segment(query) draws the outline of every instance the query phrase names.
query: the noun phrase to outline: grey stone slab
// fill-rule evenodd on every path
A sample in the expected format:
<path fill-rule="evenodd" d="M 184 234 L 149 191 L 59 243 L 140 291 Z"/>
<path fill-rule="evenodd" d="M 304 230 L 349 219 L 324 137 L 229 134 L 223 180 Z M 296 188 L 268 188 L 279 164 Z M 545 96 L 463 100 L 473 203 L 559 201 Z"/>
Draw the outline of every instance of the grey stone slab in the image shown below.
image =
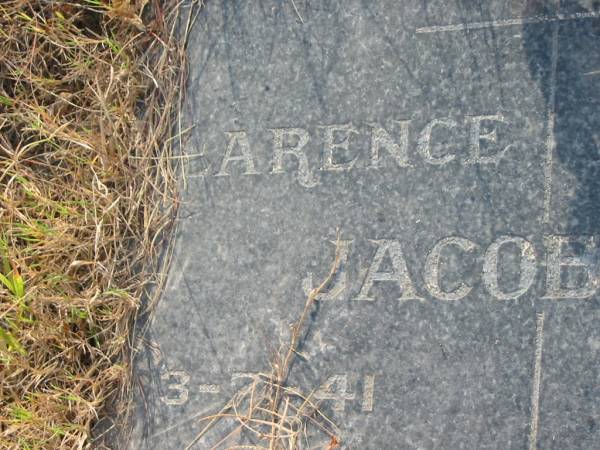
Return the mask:
<path fill-rule="evenodd" d="M 346 251 L 340 270 L 310 318 L 310 327 L 289 382 L 311 392 L 338 376 L 322 407 L 340 428 L 343 449 L 592 449 L 600 443 L 600 343 L 598 286 L 600 71 L 600 5 L 593 1 L 357 1 L 222 1 L 209 1 L 197 19 L 190 43 L 190 75 L 186 114 L 194 127 L 188 146 L 187 181 L 168 284 L 148 334 L 156 351 L 142 350 L 136 369 L 144 394 L 139 397 L 132 448 L 183 449 L 202 428 L 198 419 L 217 411 L 244 382 L 239 373 L 268 370 L 270 358 L 303 308 L 307 290 L 326 275 L 332 262 L 337 228 Z M 215 443 L 216 433 L 193 448 L 208 449 Z M 242 433 L 238 442 L 261 443 L 249 433 Z"/>

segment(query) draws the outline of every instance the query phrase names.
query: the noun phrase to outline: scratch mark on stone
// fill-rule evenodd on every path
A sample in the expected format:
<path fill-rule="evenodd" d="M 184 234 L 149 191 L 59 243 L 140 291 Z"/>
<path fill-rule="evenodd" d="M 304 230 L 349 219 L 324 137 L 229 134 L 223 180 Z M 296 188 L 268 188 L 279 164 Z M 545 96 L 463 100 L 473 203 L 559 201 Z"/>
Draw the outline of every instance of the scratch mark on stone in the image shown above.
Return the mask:
<path fill-rule="evenodd" d="M 556 117 L 556 83 L 557 73 L 558 51 L 559 44 L 558 39 L 558 23 L 554 23 L 552 30 L 552 40 L 550 78 L 549 83 L 548 115 L 545 164 L 544 169 L 544 223 L 550 223 L 552 188 L 552 179 L 553 161 L 556 145 L 555 129 Z"/>
<path fill-rule="evenodd" d="M 463 31 L 490 28 L 500 28 L 514 26 L 520 26 L 530 24 L 559 22 L 575 20 L 588 19 L 600 17 L 600 11 L 591 11 L 591 12 L 567 14 L 557 14 L 553 16 L 539 16 L 499 20 L 484 21 L 480 22 L 453 24 L 447 25 L 421 27 L 416 29 L 416 34 Z"/>
<path fill-rule="evenodd" d="M 291 0 L 292 5 L 296 13 L 302 24 L 304 24 L 304 21 L 298 9 L 294 0 Z"/>
<path fill-rule="evenodd" d="M 535 351 L 535 359 L 532 394 L 531 399 L 532 406 L 531 411 L 531 417 L 529 443 L 529 450 L 537 450 L 537 440 L 539 424 L 539 405 L 540 395 L 542 354 L 543 350 L 543 336 L 544 322 L 545 316 L 543 311 L 537 315 L 536 332 L 536 337 L 535 342 L 536 346 Z"/>

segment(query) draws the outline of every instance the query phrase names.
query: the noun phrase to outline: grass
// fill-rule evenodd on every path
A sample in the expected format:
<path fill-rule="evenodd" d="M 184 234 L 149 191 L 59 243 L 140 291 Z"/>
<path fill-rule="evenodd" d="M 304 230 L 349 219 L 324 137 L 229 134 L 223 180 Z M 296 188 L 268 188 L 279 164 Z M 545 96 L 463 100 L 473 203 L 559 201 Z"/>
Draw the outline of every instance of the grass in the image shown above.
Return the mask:
<path fill-rule="evenodd" d="M 183 133 L 177 126 L 185 77 L 185 34 L 189 10 L 170 0 L 81 0 L 75 1 L 5 0 L 0 3 L 0 449 L 58 449 L 101 448 L 111 432 L 124 429 L 131 387 L 131 362 L 135 318 L 152 306 L 163 282 L 160 262 L 177 207 L 178 161 L 172 154 Z M 173 24 L 183 23 L 183 33 L 177 34 Z"/>
<path fill-rule="evenodd" d="M 210 450 L 232 449 L 273 450 L 288 450 L 307 449 L 334 450 L 341 446 L 340 431 L 334 422 L 322 411 L 320 401 L 315 398 L 315 391 L 307 393 L 300 387 L 289 386 L 288 380 L 296 359 L 300 354 L 298 350 L 301 343 L 305 341 L 309 328 L 309 319 L 319 295 L 332 281 L 339 268 L 340 263 L 339 230 L 334 261 L 328 275 L 320 285 L 312 289 L 307 298 L 301 314 L 297 321 L 291 325 L 289 342 L 281 347 L 270 362 L 271 369 L 270 373 L 261 373 L 253 377 L 252 382 L 240 389 L 223 407 L 218 413 L 201 418 L 199 422 L 203 424 L 202 429 L 184 450 L 192 450 L 200 440 L 204 439 L 203 445 L 209 445 Z M 239 439 L 242 433 L 260 443 L 255 445 L 239 445 Z M 217 428 L 213 442 L 206 444 L 208 433 Z M 318 447 L 313 444 L 315 438 L 322 441 L 323 436 L 328 440 L 325 444 L 320 442 Z"/>

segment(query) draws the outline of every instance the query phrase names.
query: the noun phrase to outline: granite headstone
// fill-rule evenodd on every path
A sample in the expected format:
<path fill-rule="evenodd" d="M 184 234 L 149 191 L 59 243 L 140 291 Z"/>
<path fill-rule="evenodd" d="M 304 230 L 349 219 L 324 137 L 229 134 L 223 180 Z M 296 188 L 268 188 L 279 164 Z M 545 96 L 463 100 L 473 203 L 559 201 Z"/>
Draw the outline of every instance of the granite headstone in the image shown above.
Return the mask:
<path fill-rule="evenodd" d="M 217 412 L 249 374 L 268 369 L 271 357 L 304 307 L 307 292 L 324 278 L 332 264 L 338 230 L 341 264 L 337 275 L 320 297 L 289 381 L 317 394 L 327 415 L 339 426 L 342 449 L 600 449 L 600 325 L 598 229 L 600 224 L 600 2 L 581 0 L 380 0 L 216 0 L 207 2 L 196 19 L 189 44 L 190 73 L 185 113 L 193 128 L 186 146 L 186 182 L 168 283 L 146 337 L 151 343 L 138 357 L 136 372 L 141 384 L 132 449 L 183 449 L 192 441 L 202 427 L 199 419 Z M 260 438 L 240 432 L 239 443 L 260 444 Z M 299 448 L 328 448 L 330 441 L 302 443 Z M 208 449 L 217 442 L 203 438 L 193 448 Z"/>

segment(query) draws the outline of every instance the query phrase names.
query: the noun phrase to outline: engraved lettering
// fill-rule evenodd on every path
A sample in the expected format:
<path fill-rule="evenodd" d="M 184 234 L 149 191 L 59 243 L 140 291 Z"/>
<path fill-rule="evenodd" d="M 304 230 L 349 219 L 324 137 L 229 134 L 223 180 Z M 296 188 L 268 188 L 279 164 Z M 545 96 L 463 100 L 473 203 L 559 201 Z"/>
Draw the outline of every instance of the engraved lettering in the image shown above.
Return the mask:
<path fill-rule="evenodd" d="M 365 163 L 367 168 L 380 169 L 386 152 L 398 168 L 413 168 L 415 164 L 411 159 L 411 118 L 391 121 L 398 130 L 398 135 L 392 133 L 378 123 L 370 122 L 364 123 L 371 128 L 369 149 L 358 149 L 352 136 L 360 133 L 359 129 L 351 122 L 345 124 L 315 125 L 317 129 L 322 130 L 322 158 L 318 170 L 330 172 L 347 172 L 355 169 L 361 159 L 369 159 Z M 296 127 L 268 129 L 272 134 L 273 153 L 270 174 L 283 174 L 295 170 L 298 181 L 303 187 L 313 188 L 321 183 L 308 150 L 311 137 L 307 129 Z M 467 156 L 459 162 L 470 164 L 498 163 L 509 149 L 517 143 L 509 143 L 503 148 L 499 146 L 500 124 L 509 124 L 502 113 L 498 114 L 465 116 L 464 125 L 467 129 Z M 430 120 L 419 133 L 416 142 L 416 151 L 428 165 L 445 165 L 452 161 L 460 161 L 457 149 L 452 147 L 452 140 L 457 138 L 458 121 L 447 117 Z M 242 130 L 224 132 L 227 139 L 225 151 L 218 171 L 214 176 L 230 176 L 232 162 L 241 162 L 240 167 L 245 175 L 259 174 L 258 161 L 251 149 L 247 131 Z M 208 169 L 200 170 L 200 176 L 204 175 Z M 197 157 L 204 156 L 202 151 Z M 309 148 L 316 151 L 316 146 Z M 313 159 L 317 159 L 316 152 Z M 362 154 L 368 151 L 369 155 Z"/>
<path fill-rule="evenodd" d="M 456 122 L 450 119 L 434 119 L 424 127 L 419 136 L 417 147 L 419 151 L 428 163 L 435 165 L 442 165 L 452 161 L 456 156 L 452 154 L 448 154 L 441 156 L 434 156 L 431 151 L 431 138 L 434 127 L 438 126 L 442 126 L 449 129 L 455 128 L 458 124 Z"/>
<path fill-rule="evenodd" d="M 166 405 L 182 405 L 186 403 L 188 399 L 188 390 L 187 385 L 191 377 L 185 371 L 170 371 L 162 374 L 160 379 L 168 383 L 166 388 L 169 392 L 162 396 L 161 399 Z"/>
<path fill-rule="evenodd" d="M 385 129 L 375 124 L 369 124 L 372 128 L 371 137 L 371 159 L 369 168 L 379 168 L 380 149 L 386 149 L 396 161 L 399 167 L 412 167 L 408 159 L 409 126 L 412 121 L 408 120 L 394 121 L 400 125 L 401 135 L 399 144 L 397 144 Z"/>
<path fill-rule="evenodd" d="M 362 406 L 361 408 L 363 412 L 373 412 L 374 399 L 375 377 L 374 375 L 365 375 L 363 385 L 363 393 Z"/>
<path fill-rule="evenodd" d="M 441 254 L 445 247 L 451 246 L 455 246 L 466 252 L 470 252 L 478 247 L 476 244 L 469 240 L 461 237 L 449 237 L 443 239 L 436 243 L 427 257 L 425 264 L 424 281 L 429 292 L 438 299 L 450 301 L 461 299 L 468 295 L 472 287 L 461 282 L 453 291 L 444 291 L 440 286 L 439 270 Z"/>
<path fill-rule="evenodd" d="M 254 175 L 259 174 L 255 167 L 255 163 L 251 153 L 247 133 L 244 131 L 233 131 L 231 132 L 224 132 L 228 139 L 225 153 L 222 160 L 219 172 L 216 173 L 215 176 L 227 176 L 231 175 L 227 171 L 227 165 L 232 161 L 245 161 L 245 175 Z M 237 145 L 240 150 L 240 154 L 233 156 L 233 152 Z"/>
<path fill-rule="evenodd" d="M 202 384 L 198 386 L 198 391 L 202 393 L 207 393 L 216 394 L 220 393 L 220 386 L 216 384 Z"/>
<path fill-rule="evenodd" d="M 285 173 L 284 164 L 284 155 L 290 155 L 296 158 L 298 162 L 298 180 L 301 185 L 305 187 L 314 187 L 320 183 L 314 178 L 309 166 L 309 163 L 303 149 L 309 141 L 309 135 L 307 131 L 301 128 L 276 128 L 270 130 L 273 135 L 273 160 L 271 173 Z M 285 145 L 284 141 L 293 137 L 297 138 L 297 145 Z"/>
<path fill-rule="evenodd" d="M 346 268 L 350 246 L 354 240 L 339 240 L 339 246 L 338 248 L 340 265 L 335 278 L 335 284 L 329 288 L 326 292 L 322 292 L 317 295 L 315 299 L 318 300 L 333 300 L 340 297 L 347 287 L 347 272 Z M 302 287 L 305 294 L 309 295 L 313 288 L 313 276 L 312 272 L 309 272 L 302 282 Z M 334 241 L 328 241 L 335 246 L 338 246 L 338 240 Z"/>
<path fill-rule="evenodd" d="M 195 155 L 190 155 L 186 157 L 185 168 L 188 172 L 193 172 L 193 174 L 189 173 L 185 176 L 189 179 L 194 178 L 201 178 L 210 174 L 211 164 L 208 159 L 206 155 L 206 144 L 204 144 L 199 152 Z M 199 161 L 196 164 L 190 164 L 193 160 Z M 191 170 L 187 168 L 190 166 Z"/>
<path fill-rule="evenodd" d="M 397 283 L 400 287 L 402 291 L 399 300 L 423 300 L 417 294 L 411 281 L 404 256 L 400 244 L 397 240 L 370 240 L 378 246 L 376 253 L 364 279 L 363 284 L 359 293 L 353 300 L 375 301 L 375 299 L 369 295 L 371 289 L 375 281 L 389 281 Z M 386 255 L 389 254 L 392 266 L 392 271 L 379 271 Z"/>
<path fill-rule="evenodd" d="M 319 127 L 324 130 L 324 160 L 322 170 L 333 171 L 348 171 L 353 167 L 356 161 L 357 157 L 349 161 L 343 162 L 334 162 L 335 157 L 334 152 L 337 150 L 348 151 L 351 134 L 358 134 L 358 132 L 353 126 L 351 122 L 347 124 L 324 126 Z M 336 142 L 336 137 L 338 134 L 342 134 L 342 139 L 338 142 Z"/>
<path fill-rule="evenodd" d="M 481 142 L 486 141 L 495 144 L 497 143 L 497 129 L 494 127 L 486 133 L 482 133 L 482 122 L 487 121 L 493 121 L 501 123 L 506 123 L 502 114 L 499 113 L 495 115 L 467 116 L 466 118 L 469 124 L 469 156 L 466 160 L 467 163 L 476 164 L 497 163 L 503 157 L 506 152 L 513 144 L 509 144 L 500 151 L 492 155 L 481 155 Z"/>
<path fill-rule="evenodd" d="M 527 292 L 533 283 L 537 272 L 536 263 L 536 255 L 533 245 L 528 241 L 520 237 L 510 236 L 501 236 L 494 241 L 487 249 L 484 257 L 483 276 L 483 281 L 486 288 L 493 296 L 500 300 L 509 300 L 516 299 Z M 505 292 L 499 287 L 498 278 L 498 255 L 501 247 L 508 244 L 513 244 L 518 246 L 520 250 L 520 278 L 518 288 L 510 292 Z"/>
<path fill-rule="evenodd" d="M 314 393 L 314 397 L 319 400 L 330 400 L 334 401 L 333 410 L 336 411 L 344 411 L 346 400 L 355 400 L 355 393 L 348 393 L 348 375 L 336 375 L 332 376 Z"/>
<path fill-rule="evenodd" d="M 546 291 L 543 298 L 550 299 L 583 298 L 587 298 L 595 294 L 597 281 L 594 278 L 591 269 L 582 256 L 567 256 L 563 254 L 564 246 L 576 242 L 583 240 L 586 251 L 593 246 L 593 238 L 581 238 L 577 239 L 569 236 L 551 235 L 545 237 L 545 245 L 547 253 L 546 262 Z M 563 274 L 568 275 L 569 271 L 563 271 L 563 269 L 580 269 L 585 276 L 585 280 L 579 282 L 579 286 L 564 286 L 563 279 Z"/>

